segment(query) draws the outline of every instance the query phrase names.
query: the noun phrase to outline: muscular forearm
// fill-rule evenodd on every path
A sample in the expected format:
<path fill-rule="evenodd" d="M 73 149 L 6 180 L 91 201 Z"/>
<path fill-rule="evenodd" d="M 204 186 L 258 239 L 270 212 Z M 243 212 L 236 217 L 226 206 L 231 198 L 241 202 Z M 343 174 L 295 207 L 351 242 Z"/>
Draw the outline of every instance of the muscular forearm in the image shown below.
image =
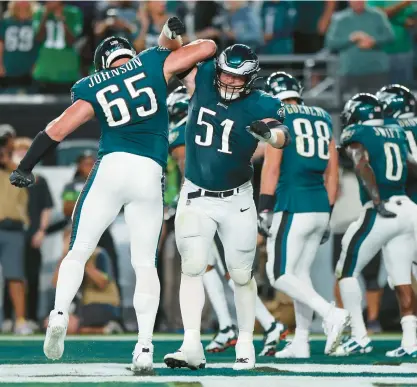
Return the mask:
<path fill-rule="evenodd" d="M 379 204 L 381 201 L 379 192 L 374 172 L 372 168 L 368 162 L 359 162 L 355 167 L 355 171 L 358 176 L 367 192 L 374 204 Z"/>
<path fill-rule="evenodd" d="M 182 40 L 180 36 L 179 36 L 175 39 L 169 39 L 169 38 L 165 36 L 164 32 L 161 32 L 161 33 L 158 39 L 158 45 L 166 48 L 172 51 L 174 51 L 182 47 Z"/>

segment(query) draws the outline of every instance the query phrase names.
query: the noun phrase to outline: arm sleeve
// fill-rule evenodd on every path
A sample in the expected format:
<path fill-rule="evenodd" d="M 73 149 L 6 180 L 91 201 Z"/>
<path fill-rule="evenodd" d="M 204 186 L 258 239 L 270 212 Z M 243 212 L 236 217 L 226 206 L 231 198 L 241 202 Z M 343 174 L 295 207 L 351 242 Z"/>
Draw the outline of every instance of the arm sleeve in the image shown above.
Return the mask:
<path fill-rule="evenodd" d="M 378 14 L 375 18 L 375 23 L 377 23 L 377 28 L 378 32 L 377 32 L 376 36 L 372 37 L 375 39 L 377 45 L 379 46 L 388 43 L 392 42 L 394 39 L 394 33 L 391 25 L 389 21 L 387 16 L 382 11 L 378 10 L 377 9 Z"/>
<path fill-rule="evenodd" d="M 348 47 L 353 44 L 350 40 L 347 32 L 344 28 L 343 24 L 343 20 L 337 15 L 333 15 L 328 31 L 325 38 L 325 46 L 329 49 L 333 51 L 339 51 L 343 49 Z"/>
<path fill-rule="evenodd" d="M 83 29 L 83 15 L 81 11 L 78 7 L 74 7 L 74 9 L 72 17 L 73 18 L 72 23 L 69 23 L 69 28 L 75 37 L 79 37 L 82 33 Z"/>
<path fill-rule="evenodd" d="M 72 103 L 74 103 L 78 100 L 83 100 L 89 102 L 88 94 L 83 82 L 85 78 L 84 78 L 75 83 L 71 89 L 71 99 Z"/>
<path fill-rule="evenodd" d="M 171 152 L 176 148 L 180 146 L 185 146 L 185 125 L 181 125 L 179 126 L 174 128 L 170 131 L 169 136 L 169 152 Z"/>
<path fill-rule="evenodd" d="M 284 124 L 286 114 L 284 105 L 279 98 L 273 97 L 268 95 L 264 98 L 261 98 L 258 102 L 256 108 L 259 109 L 260 116 L 259 118 L 260 120 L 264 119 L 269 118 L 275 119 Z"/>
<path fill-rule="evenodd" d="M 41 15 L 43 11 L 43 7 L 42 7 L 36 11 L 33 16 L 32 21 L 33 19 L 32 23 L 35 35 L 39 30 L 41 18 Z"/>
<path fill-rule="evenodd" d="M 353 126 L 347 128 L 342 131 L 341 139 L 340 142 L 343 147 L 350 145 L 348 144 L 356 143 L 360 143 L 364 145 L 363 142 L 362 128 L 357 126 Z"/>

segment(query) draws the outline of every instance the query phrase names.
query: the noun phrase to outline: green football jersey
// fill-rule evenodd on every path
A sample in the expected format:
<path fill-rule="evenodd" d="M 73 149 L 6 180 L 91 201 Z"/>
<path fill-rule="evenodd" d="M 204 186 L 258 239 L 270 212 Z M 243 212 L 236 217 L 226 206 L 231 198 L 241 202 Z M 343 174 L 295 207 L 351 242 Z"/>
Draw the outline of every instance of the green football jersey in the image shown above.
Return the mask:
<path fill-rule="evenodd" d="M 185 146 L 185 134 L 186 124 L 185 124 L 182 119 L 178 124 L 169 129 L 169 152 L 170 152 L 177 147 L 181 146 Z"/>
<path fill-rule="evenodd" d="M 30 75 L 37 56 L 38 46 L 34 38 L 34 32 L 31 21 L 21 21 L 11 17 L 7 17 L 0 21 L 0 41 L 4 42 L 3 62 L 6 72 L 6 76 L 15 77 L 26 75 Z"/>
<path fill-rule="evenodd" d="M 368 154 L 370 164 L 374 172 L 381 199 L 386 200 L 395 195 L 405 195 L 405 185 L 407 177 L 407 145 L 406 136 L 403 129 L 398 125 L 385 125 L 380 127 L 376 127 L 363 125 L 351 125 L 343 130 L 341 138 L 341 145 L 346 146 L 352 143 L 359 143 L 364 146 Z M 371 200 L 360 179 L 359 178 L 360 196 L 362 205 Z"/>
<path fill-rule="evenodd" d="M 417 116 L 412 118 L 404 119 L 389 119 L 385 122 L 389 124 L 395 123 L 400 125 L 404 129 L 406 136 L 408 145 L 408 149 L 412 156 L 417 160 Z M 406 184 L 406 192 L 409 197 L 413 200 L 413 202 L 417 203 L 417 181 L 414 177 L 409 175 Z"/>
<path fill-rule="evenodd" d="M 291 144 L 283 150 L 283 155 L 280 168 L 280 174 L 276 192 L 276 199 L 275 212 L 286 211 L 294 213 L 319 212 L 329 212 L 330 208 L 327 191 L 324 185 L 324 173 L 327 167 L 330 156 L 329 145 L 332 138 L 332 123 L 330 115 L 321 108 L 302 105 L 285 105 L 286 115 L 285 124 L 289 129 L 292 140 Z"/>
<path fill-rule="evenodd" d="M 81 36 L 83 26 L 83 16 L 81 10 L 77 7 L 66 5 L 63 10 L 63 15 L 65 20 L 65 24 L 56 18 L 54 14 L 49 14 L 46 21 L 46 33 L 45 40 L 42 42 L 33 75 L 34 79 L 42 81 L 58 83 L 68 83 L 75 82 L 80 76 L 79 71 L 80 65 L 79 56 L 72 45 L 68 45 L 65 38 L 65 28 L 67 27 L 75 37 Z M 39 30 L 45 9 L 41 7 L 33 16 L 33 25 L 35 33 Z"/>
<path fill-rule="evenodd" d="M 253 170 L 251 158 L 259 142 L 246 129 L 253 121 L 268 118 L 282 120 L 283 106 L 279 99 L 273 97 L 259 90 L 255 90 L 245 97 L 229 102 L 225 102 L 220 98 L 215 83 L 215 60 L 209 60 L 198 65 L 198 69 L 195 80 L 196 87 L 190 102 L 189 112 L 185 134 L 186 146 L 186 154 L 185 177 L 198 186 L 207 190 L 218 191 L 233 189 L 252 179 Z"/>
<path fill-rule="evenodd" d="M 99 150 L 99 157 L 112 152 L 125 152 L 140 155 L 153 159 L 165 168 L 167 163 L 168 153 L 168 114 L 166 102 L 167 94 L 167 86 L 163 72 L 164 61 L 170 53 L 166 48 L 155 47 L 142 52 L 122 66 L 101 71 L 80 80 L 72 87 L 72 96 L 73 102 L 79 99 L 87 101 L 92 105 L 101 128 L 101 134 Z"/>

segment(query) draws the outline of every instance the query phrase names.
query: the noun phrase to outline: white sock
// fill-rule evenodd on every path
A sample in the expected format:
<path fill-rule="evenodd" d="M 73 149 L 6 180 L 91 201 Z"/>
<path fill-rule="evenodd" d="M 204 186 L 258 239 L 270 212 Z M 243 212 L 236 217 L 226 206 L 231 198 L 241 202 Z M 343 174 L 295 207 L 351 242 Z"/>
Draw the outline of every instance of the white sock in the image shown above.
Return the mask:
<path fill-rule="evenodd" d="M 403 334 L 402 337 L 401 346 L 404 348 L 411 348 L 417 346 L 417 339 L 416 335 L 417 327 L 417 320 L 416 316 L 412 315 L 410 315 L 402 317 L 401 322 Z"/>
<path fill-rule="evenodd" d="M 340 292 L 343 303 L 344 308 L 350 313 L 351 317 L 351 324 L 352 336 L 357 339 L 361 339 L 367 336 L 367 332 L 362 313 L 362 293 L 357 279 L 353 277 L 345 278 L 339 281 Z"/>
<path fill-rule="evenodd" d="M 202 311 L 204 306 L 205 296 L 202 276 L 196 276 L 192 277 L 185 274 L 181 274 L 180 295 L 180 306 L 184 329 L 185 331 L 184 340 L 186 340 L 189 335 L 194 339 L 200 340 L 201 324 Z M 191 331 L 188 334 L 187 331 Z"/>
<path fill-rule="evenodd" d="M 220 277 L 218 273 L 214 268 L 203 275 L 203 279 L 204 287 L 209 297 L 210 301 L 217 316 L 219 325 L 219 329 L 222 330 L 232 325 L 232 320 L 229 311 L 226 298 L 223 284 Z"/>
<path fill-rule="evenodd" d="M 256 281 L 253 277 L 247 284 L 242 286 L 240 285 L 234 284 L 235 289 L 234 294 L 236 309 L 237 318 L 239 330 L 239 340 L 244 341 L 249 341 L 253 339 L 253 335 L 255 320 L 255 310 L 257 291 Z"/>
<path fill-rule="evenodd" d="M 313 315 L 313 310 L 309 306 L 299 302 L 300 301 L 294 301 L 294 306 L 296 322 L 296 327 L 294 339 L 293 341 L 302 342 L 308 342 L 309 337 L 309 333 Z"/>
<path fill-rule="evenodd" d="M 59 270 L 58 279 L 56 289 L 54 309 L 68 314 L 71 303 L 80 287 L 84 277 L 84 272 L 85 264 L 83 264 L 81 260 L 71 258 L 75 255 L 82 255 L 70 251 L 62 261 Z"/>
<path fill-rule="evenodd" d="M 145 346 L 151 344 L 153 335 L 155 321 L 158 309 L 160 297 L 160 283 L 156 267 L 139 266 L 135 268 L 136 278 L 136 284 L 133 302 L 137 318 L 139 331 L 138 338 L 139 343 Z"/>
<path fill-rule="evenodd" d="M 275 319 L 263 303 L 257 294 L 256 300 L 255 313 L 255 314 L 256 319 L 258 320 L 264 330 L 267 331 L 275 321 Z M 229 279 L 228 284 L 230 288 L 234 291 L 234 283 L 232 279 Z"/>
<path fill-rule="evenodd" d="M 292 274 L 284 274 L 275 281 L 274 287 L 279 290 L 285 293 L 296 301 L 298 301 L 307 305 L 312 309 L 318 313 L 322 318 L 325 318 L 329 312 L 332 306 L 322 297 L 315 291 L 313 287 L 308 284 L 304 281 Z"/>

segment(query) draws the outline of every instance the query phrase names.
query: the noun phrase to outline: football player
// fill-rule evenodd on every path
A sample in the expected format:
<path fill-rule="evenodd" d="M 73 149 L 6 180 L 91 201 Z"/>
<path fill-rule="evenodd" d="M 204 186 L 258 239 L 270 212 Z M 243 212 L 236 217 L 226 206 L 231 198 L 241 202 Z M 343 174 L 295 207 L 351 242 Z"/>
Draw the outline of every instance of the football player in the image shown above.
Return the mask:
<path fill-rule="evenodd" d="M 227 303 L 223 284 L 219 272 L 225 277 L 230 287 L 234 290 L 234 285 L 232 280 L 227 272 L 224 249 L 219 236 L 216 232 L 212 246 L 212 251 L 205 274 L 203 276 L 204 287 L 208 295 L 219 322 L 219 330 L 213 339 L 205 348 L 206 351 L 215 353 L 222 352 L 228 348 L 235 345 L 237 341 L 237 332 L 236 327 L 232 324 L 232 320 Z M 170 152 L 179 166 L 182 174 L 184 174 L 185 156 L 185 129 L 189 102 L 189 98 L 186 87 L 180 86 L 171 93 L 167 100 L 168 110 L 170 114 L 170 130 L 169 134 Z M 287 332 L 286 327 L 275 319 L 262 302 L 258 295 L 256 302 L 256 317 L 264 330 L 264 346 L 259 356 L 271 356 L 275 354 L 277 345 L 281 339 L 285 338 Z"/>
<path fill-rule="evenodd" d="M 389 356 L 399 357 L 404 356 L 417 356 L 417 339 L 416 335 L 417 319 L 413 312 L 415 298 L 411 286 L 411 268 L 416 249 L 415 230 L 416 232 L 415 216 L 417 207 L 406 195 L 405 187 L 408 172 L 416 174 L 416 162 L 408 152 L 406 136 L 403 129 L 396 124 L 384 125 L 382 104 L 374 95 L 362 93 L 354 96 L 346 103 L 341 116 L 343 127 L 341 144 L 348 157 L 352 159 L 359 182 L 360 194 L 363 210 L 358 220 L 350 225 L 342 240 L 342 252 L 336 268 L 336 274 L 339 279 L 340 291 L 344 306 L 351 314 L 352 337 L 338 347 L 334 354 L 339 356 L 370 352 L 372 348 L 363 319 L 361 306 L 362 296 L 357 277 L 363 268 L 382 247 L 383 257 L 388 274 L 396 291 L 400 306 L 401 322 L 403 333 L 401 348 L 388 353 Z"/>
<path fill-rule="evenodd" d="M 384 114 L 384 121 L 386 125 L 394 124 L 398 124 L 404 129 L 408 144 L 408 150 L 416 161 L 417 159 L 417 129 L 416 104 L 416 99 L 413 93 L 406 87 L 398 84 L 386 85 L 376 94 L 377 98 L 381 101 Z M 417 180 L 412 176 L 409 173 L 406 184 L 406 193 L 414 203 L 417 203 Z M 398 357 L 398 354 L 405 353 L 404 349 L 400 347 L 396 350 L 387 352 L 387 356 L 394 357 Z M 412 268 L 413 274 L 417 279 L 417 253 L 416 251 Z"/>
<path fill-rule="evenodd" d="M 48 124 L 47 128 L 36 136 L 30 149 L 10 178 L 12 184 L 23 188 L 34 183 L 32 170 L 47 152 L 53 149 L 68 135 L 84 123 L 96 117 L 100 123 L 101 135 L 98 159 L 79 197 L 74 211 L 70 250 L 63 260 L 59 271 L 54 308 L 50 314 L 43 351 L 49 359 L 60 359 L 63 353 L 68 320 L 68 309 L 83 279 L 85 263 L 95 248 L 102 233 L 113 221 L 123 207 L 130 233 L 131 245 L 131 260 L 136 276 L 136 287 L 133 301 L 140 331 L 133 355 L 132 370 L 150 370 L 153 366 L 153 351 L 152 338 L 154 324 L 159 302 L 160 289 L 155 257 L 163 212 L 162 188 L 163 172 L 168 156 L 168 114 L 166 105 L 167 83 L 174 75 L 180 73 L 215 53 L 216 45 L 211 41 L 199 41 L 183 47 L 180 35 L 186 30 L 178 18 L 170 18 L 161 33 L 159 42 L 161 46 L 148 49 L 137 55 L 131 43 L 124 38 L 112 37 L 103 40 L 96 49 L 94 59 L 96 73 L 80 80 L 72 88 L 72 105 L 60 116 Z"/>
<path fill-rule="evenodd" d="M 345 310 L 336 308 L 317 293 L 313 288 L 310 275 L 310 268 L 320 244 L 325 242 L 329 236 L 329 222 L 331 210 L 335 202 L 338 184 L 338 158 L 332 133 L 332 122 L 328 113 L 319 107 L 305 106 L 302 97 L 302 86 L 294 77 L 284 72 L 278 72 L 271 75 L 266 82 L 266 91 L 279 98 L 285 105 L 286 117 L 285 122 L 294 141 L 284 150 L 266 146 L 264 163 L 261 178 L 261 190 L 258 208 L 259 214 L 259 230 L 267 238 L 267 273 L 272 286 L 293 298 L 296 318 L 296 328 L 294 340 L 275 356 L 279 358 L 310 358 L 309 332 L 314 310 L 324 319 L 324 329 L 327 335 L 325 353 L 331 353 L 340 342 L 342 332 L 349 322 L 349 314 Z"/>
<path fill-rule="evenodd" d="M 191 69 L 184 82 L 191 97 L 186 133 L 185 181 L 181 191 L 175 222 L 177 245 L 182 258 L 182 273 L 180 291 L 180 303 L 185 333 L 181 350 L 165 356 L 165 363 L 171 367 L 186 366 L 193 369 L 205 366 L 205 358 L 200 336 L 201 314 L 204 303 L 203 275 L 210 259 L 212 241 L 217 231 L 224 248 L 227 268 L 235 287 L 234 293 L 239 331 L 234 370 L 251 369 L 255 367 L 255 355 L 253 343 L 253 335 L 257 289 L 252 270 L 257 240 L 256 211 L 253 200 L 253 191 L 251 180 L 253 171 L 251 159 L 259 140 L 268 142 L 275 147 L 285 147 L 290 140 L 287 128 L 282 124 L 284 117 L 284 108 L 279 100 L 252 88 L 259 69 L 259 59 L 248 46 L 236 44 L 222 51 L 217 60 L 208 60 Z"/>

